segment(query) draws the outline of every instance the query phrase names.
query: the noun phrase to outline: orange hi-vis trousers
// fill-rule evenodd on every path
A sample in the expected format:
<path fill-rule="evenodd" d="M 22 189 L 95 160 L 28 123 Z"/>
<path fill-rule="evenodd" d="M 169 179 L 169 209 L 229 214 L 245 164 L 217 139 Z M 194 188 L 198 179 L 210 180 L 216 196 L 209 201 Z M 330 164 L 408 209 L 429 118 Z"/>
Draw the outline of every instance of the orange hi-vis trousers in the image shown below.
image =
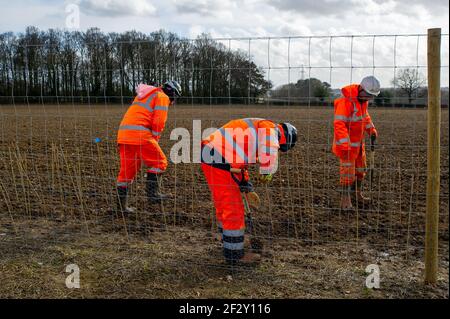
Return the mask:
<path fill-rule="evenodd" d="M 201 166 L 211 192 L 216 211 L 216 217 L 220 231 L 222 231 L 223 251 L 224 255 L 227 260 L 236 260 L 241 258 L 244 254 L 245 211 L 238 183 L 233 179 L 232 175 L 229 171 L 206 164 L 202 162 Z"/>
<path fill-rule="evenodd" d="M 164 172 L 167 167 L 167 159 L 156 140 L 151 137 L 150 143 L 141 145 L 119 144 L 120 162 L 120 171 L 117 180 L 117 187 L 126 187 L 131 183 L 132 183 L 137 173 L 141 167 L 142 163 L 147 167 L 147 172 L 156 174 Z"/>
<path fill-rule="evenodd" d="M 340 184 L 345 186 L 354 185 L 355 180 L 362 181 L 366 174 L 366 156 L 364 146 L 364 144 L 361 145 L 357 158 L 352 160 L 340 159 Z"/>

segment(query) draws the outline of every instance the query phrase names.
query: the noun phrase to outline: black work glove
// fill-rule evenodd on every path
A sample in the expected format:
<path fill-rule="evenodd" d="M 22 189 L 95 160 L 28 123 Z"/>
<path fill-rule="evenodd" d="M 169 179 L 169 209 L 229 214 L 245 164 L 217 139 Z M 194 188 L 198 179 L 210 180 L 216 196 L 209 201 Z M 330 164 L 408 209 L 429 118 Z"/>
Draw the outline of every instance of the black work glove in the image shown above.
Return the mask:
<path fill-rule="evenodd" d="M 254 192 L 254 188 L 252 183 L 248 181 L 241 181 L 239 185 L 240 190 L 243 194 L 244 193 Z"/>
<path fill-rule="evenodd" d="M 370 137 L 370 145 L 371 151 L 374 151 L 377 137 L 376 134 L 371 134 Z"/>

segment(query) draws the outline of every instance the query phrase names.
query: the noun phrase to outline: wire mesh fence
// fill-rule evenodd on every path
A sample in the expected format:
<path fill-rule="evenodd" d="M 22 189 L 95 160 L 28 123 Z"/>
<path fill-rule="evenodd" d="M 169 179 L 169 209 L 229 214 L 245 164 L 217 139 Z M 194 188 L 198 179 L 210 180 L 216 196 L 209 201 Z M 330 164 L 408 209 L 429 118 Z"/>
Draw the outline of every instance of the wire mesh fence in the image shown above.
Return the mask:
<path fill-rule="evenodd" d="M 254 117 L 295 124 L 299 132 L 299 141 L 293 150 L 280 156 L 279 167 L 271 185 L 255 185 L 263 204 L 253 215 L 252 235 L 264 242 L 263 263 L 256 269 L 240 269 L 246 276 L 251 275 L 257 290 L 264 286 L 285 290 L 285 294 L 265 291 L 260 296 L 334 296 L 328 290 L 338 291 L 344 295 L 346 281 L 363 287 L 365 266 L 379 263 L 388 294 L 411 296 L 416 294 L 409 284 L 410 277 L 420 281 L 423 265 L 425 225 L 427 165 L 426 120 L 427 90 L 426 35 L 365 35 L 211 39 L 204 37 L 194 40 L 181 39 L 165 34 L 154 34 L 149 38 L 116 39 L 94 32 L 82 41 L 76 37 L 51 35 L 34 38 L 18 38 L 2 34 L 0 69 L 2 95 L 0 99 L 0 154 L 1 220 L 0 227 L 4 274 L 12 258 L 41 254 L 64 265 L 70 261 L 88 265 L 82 249 L 95 251 L 112 270 L 100 269 L 99 273 L 120 276 L 130 285 L 147 278 L 142 269 L 159 272 L 170 271 L 185 279 L 190 276 L 215 278 L 219 282 L 229 269 L 222 259 L 220 241 L 215 237 L 217 224 L 209 190 L 198 162 L 194 162 L 196 146 L 192 137 L 208 128 L 219 128 L 231 119 Z M 115 186 L 119 165 L 116 137 L 120 120 L 134 97 L 134 89 L 138 83 L 162 83 L 167 79 L 176 79 L 182 84 L 184 95 L 172 106 L 160 144 L 168 158 L 179 137 L 170 133 L 177 128 L 186 128 L 190 142 L 189 162 L 171 163 L 164 175 L 163 189 L 173 194 L 173 199 L 161 205 L 148 205 L 144 187 L 145 170 L 141 170 L 131 187 L 130 203 L 137 213 L 126 216 L 117 212 Z M 358 83 L 365 75 L 376 75 L 383 87 L 380 97 L 370 104 L 369 111 L 380 135 L 374 159 L 372 181 L 364 183 L 363 190 L 372 199 L 370 204 L 356 205 L 355 211 L 342 211 L 339 206 L 339 160 L 330 152 L 333 141 L 333 101 L 340 95 L 339 88 L 351 83 Z M 448 290 L 448 225 L 448 63 L 441 66 L 442 91 L 440 222 L 439 226 L 440 246 L 441 285 Z M 104 284 L 95 294 L 121 294 L 117 287 Z M 448 62 L 448 37 L 442 36 L 442 61 Z M 125 253 L 134 265 L 116 260 Z M 256 179 L 257 169 L 251 166 L 249 175 Z M 152 295 L 147 292 L 131 291 L 130 295 Z M 177 296 L 175 289 L 159 295 Z M 363 288 L 355 288 L 355 296 L 361 296 Z M 120 267 L 108 264 L 113 259 Z"/>

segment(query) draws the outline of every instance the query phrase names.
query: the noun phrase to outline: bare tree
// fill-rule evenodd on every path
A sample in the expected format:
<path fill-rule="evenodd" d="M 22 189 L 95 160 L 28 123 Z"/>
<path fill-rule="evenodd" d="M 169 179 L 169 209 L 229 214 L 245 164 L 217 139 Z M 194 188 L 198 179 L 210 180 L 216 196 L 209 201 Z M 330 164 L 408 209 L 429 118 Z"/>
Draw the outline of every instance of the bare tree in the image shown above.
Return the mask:
<path fill-rule="evenodd" d="M 392 82 L 397 87 L 407 95 L 409 103 L 410 105 L 415 95 L 418 92 L 419 88 L 425 84 L 425 78 L 421 75 L 417 69 L 406 68 L 408 69 L 401 70 L 398 75 Z"/>
<path fill-rule="evenodd" d="M 318 101 L 322 102 L 331 95 L 330 84 L 322 81 L 316 78 L 310 78 L 308 79 L 301 79 L 294 83 L 285 84 L 271 91 L 271 97 L 279 99 L 284 100 L 290 101 L 291 100 L 297 103 L 305 103 L 313 101 Z"/>
<path fill-rule="evenodd" d="M 96 103 L 121 101 L 132 96 L 135 87 L 140 82 L 159 84 L 168 79 L 179 79 L 186 97 L 192 97 L 192 103 L 252 103 L 260 96 L 264 96 L 271 87 L 271 83 L 265 79 L 264 71 L 253 62 L 245 52 L 232 50 L 205 35 L 201 35 L 194 41 L 189 41 L 175 34 L 161 30 L 146 34 L 135 31 L 105 34 L 97 28 L 92 28 L 82 32 L 72 32 L 56 30 L 41 31 L 34 27 L 29 27 L 24 34 L 0 33 L 0 100 L 10 102 L 17 97 L 25 97 L 27 102 L 34 103 L 45 97 L 60 102 L 76 101 Z"/>

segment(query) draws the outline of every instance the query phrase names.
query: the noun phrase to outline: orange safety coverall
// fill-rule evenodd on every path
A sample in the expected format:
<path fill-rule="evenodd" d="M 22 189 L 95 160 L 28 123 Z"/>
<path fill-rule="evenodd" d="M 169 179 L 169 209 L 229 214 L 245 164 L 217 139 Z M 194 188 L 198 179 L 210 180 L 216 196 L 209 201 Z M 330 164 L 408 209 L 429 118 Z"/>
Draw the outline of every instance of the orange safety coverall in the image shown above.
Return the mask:
<path fill-rule="evenodd" d="M 127 187 L 133 180 L 141 166 L 142 162 L 148 167 L 147 172 L 152 173 L 161 173 L 165 171 L 167 167 L 167 159 L 165 155 L 158 144 L 161 134 L 164 129 L 167 118 L 168 108 L 170 104 L 170 98 L 158 87 L 154 87 L 141 84 L 137 89 L 138 93 L 133 102 L 125 114 L 120 124 L 117 139 L 119 149 L 121 165 L 119 174 L 117 180 L 117 186 L 122 187 Z"/>
<path fill-rule="evenodd" d="M 342 96 L 334 101 L 334 139 L 332 149 L 333 153 L 340 159 L 340 184 L 346 186 L 352 185 L 356 179 L 363 180 L 366 172 L 366 159 L 364 143 L 364 133 L 378 135 L 368 112 L 368 100 L 362 103 L 357 99 L 359 88 L 359 84 L 353 84 L 342 88 Z"/>
<path fill-rule="evenodd" d="M 279 138 L 279 132 L 283 128 L 270 120 L 254 118 L 244 118 L 230 121 L 207 138 L 202 141 L 202 169 L 213 197 L 219 229 L 222 233 L 224 254 L 227 259 L 240 259 L 244 254 L 244 247 L 245 213 L 239 185 L 241 174 L 234 174 L 230 172 L 230 168 L 237 168 L 244 169 L 253 164 L 260 163 L 259 169 L 261 174 L 272 174 L 277 170 L 278 160 Z"/>

